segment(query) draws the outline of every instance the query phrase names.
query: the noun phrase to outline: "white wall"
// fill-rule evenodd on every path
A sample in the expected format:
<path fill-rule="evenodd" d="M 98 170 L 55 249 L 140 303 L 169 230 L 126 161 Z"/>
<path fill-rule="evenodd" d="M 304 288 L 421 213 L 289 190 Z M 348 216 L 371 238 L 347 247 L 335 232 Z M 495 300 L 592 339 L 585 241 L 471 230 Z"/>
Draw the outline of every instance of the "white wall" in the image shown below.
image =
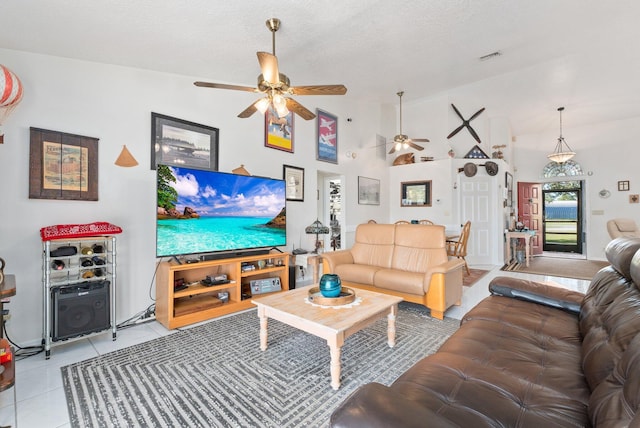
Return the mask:
<path fill-rule="evenodd" d="M 315 122 L 295 118 L 294 154 L 264 147 L 264 119 L 259 113 L 248 119 L 240 119 L 235 116 L 256 99 L 254 94 L 194 87 L 193 81 L 211 79 L 215 77 L 182 76 L 0 49 L 0 62 L 18 75 L 24 86 L 23 101 L 5 123 L 5 144 L 0 146 L 0 177 L 3 208 L 0 212 L 0 256 L 6 260 L 5 272 L 17 275 L 17 293 L 9 305 L 12 317 L 7 326 L 11 338 L 22 345 L 39 343 L 42 336 L 42 284 L 40 228 L 46 225 L 108 221 L 122 227 L 124 232 L 118 236 L 117 321 L 121 321 L 146 308 L 155 296 L 155 171 L 150 169 L 151 111 L 219 128 L 220 132 L 219 170 L 229 171 L 243 164 L 251 174 L 281 178 L 283 163 L 305 168 L 305 202 L 288 202 L 287 250 L 291 250 L 304 228 L 316 218 L 316 201 L 317 170 L 346 175 L 345 192 L 357 196 L 357 175 L 379 178 L 383 187 L 389 186 L 384 160 L 375 159 L 375 139 L 381 116 L 379 105 L 354 103 L 349 97 L 305 97 L 299 101 L 312 111 L 321 108 L 338 116 L 339 165 L 316 161 L 315 140 Z M 99 202 L 28 199 L 29 163 L 29 127 L 35 127 L 99 138 Z M 351 225 L 373 217 L 386 218 L 387 197 L 377 206 L 359 206 L 356 198 L 350 198 L 347 208 Z M 113 165 L 124 143 L 141 164 L 133 168 L 121 168 Z M 357 159 L 348 160 L 344 154 L 349 150 L 357 152 Z"/>

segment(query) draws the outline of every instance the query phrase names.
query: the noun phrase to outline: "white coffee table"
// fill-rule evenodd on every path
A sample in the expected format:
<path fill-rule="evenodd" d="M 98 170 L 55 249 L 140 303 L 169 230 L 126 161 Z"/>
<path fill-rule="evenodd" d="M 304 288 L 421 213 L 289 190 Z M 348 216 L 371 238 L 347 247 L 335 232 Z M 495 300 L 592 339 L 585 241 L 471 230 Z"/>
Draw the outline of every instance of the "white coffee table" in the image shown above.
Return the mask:
<path fill-rule="evenodd" d="M 344 343 L 345 339 L 376 321 L 386 316 L 388 321 L 387 332 L 389 347 L 395 347 L 395 319 L 397 312 L 397 306 L 402 298 L 364 290 L 355 290 L 356 296 L 362 299 L 360 303 L 351 307 L 337 308 L 315 306 L 305 301 L 310 287 L 304 287 L 289 291 L 252 299 L 252 303 L 257 305 L 260 322 L 260 347 L 263 351 L 267 349 L 268 334 L 267 327 L 269 318 L 275 319 L 286 324 L 326 340 L 330 350 L 331 361 L 330 365 L 331 379 L 331 386 L 334 390 L 338 390 L 340 386 L 340 364 L 341 348 Z"/>

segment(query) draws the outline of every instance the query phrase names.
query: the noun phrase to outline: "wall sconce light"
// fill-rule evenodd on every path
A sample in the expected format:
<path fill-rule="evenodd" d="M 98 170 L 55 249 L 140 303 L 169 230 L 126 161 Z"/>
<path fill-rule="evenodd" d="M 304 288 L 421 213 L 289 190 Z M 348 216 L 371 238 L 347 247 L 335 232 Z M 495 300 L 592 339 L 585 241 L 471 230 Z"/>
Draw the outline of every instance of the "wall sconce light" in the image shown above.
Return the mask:
<path fill-rule="evenodd" d="M 116 160 L 115 165 L 122 167 L 131 167 L 139 165 L 137 161 L 129 151 L 124 144 L 120 154 Z"/>

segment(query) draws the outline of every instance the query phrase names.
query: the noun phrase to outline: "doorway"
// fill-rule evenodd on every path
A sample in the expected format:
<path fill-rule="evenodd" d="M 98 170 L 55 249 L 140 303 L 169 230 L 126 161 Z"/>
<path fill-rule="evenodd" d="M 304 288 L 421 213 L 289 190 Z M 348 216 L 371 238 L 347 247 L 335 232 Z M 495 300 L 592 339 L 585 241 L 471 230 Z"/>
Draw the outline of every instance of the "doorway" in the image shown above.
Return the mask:
<path fill-rule="evenodd" d="M 323 251 L 334 251 L 344 248 L 345 239 L 345 196 L 344 189 L 345 177 L 341 175 L 337 175 L 324 172 L 318 171 L 318 181 L 319 185 L 318 202 L 318 216 L 322 221 L 322 223 L 328 226 L 330 230 L 329 234 L 323 236 Z"/>
<path fill-rule="evenodd" d="M 583 243 L 582 186 L 582 181 L 565 181 L 565 182 L 544 183 L 542 193 L 544 202 L 543 207 L 543 251 L 582 254 Z"/>

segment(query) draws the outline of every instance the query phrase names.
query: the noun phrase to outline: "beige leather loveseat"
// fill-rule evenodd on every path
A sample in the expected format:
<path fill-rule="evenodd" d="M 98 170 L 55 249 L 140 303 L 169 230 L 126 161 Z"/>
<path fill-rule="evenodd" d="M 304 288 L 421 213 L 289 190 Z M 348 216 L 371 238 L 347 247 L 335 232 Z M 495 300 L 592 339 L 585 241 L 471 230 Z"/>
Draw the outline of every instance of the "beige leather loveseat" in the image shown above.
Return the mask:
<path fill-rule="evenodd" d="M 421 304 L 429 308 L 433 317 L 443 319 L 445 309 L 455 304 L 460 304 L 462 292 L 462 270 L 465 262 L 457 259 L 448 260 L 445 244 L 445 226 L 413 224 L 362 224 L 357 226 L 353 248 L 323 254 L 323 273 L 336 273 L 340 276 L 343 286 L 365 289 L 403 297 L 407 301 Z"/>

